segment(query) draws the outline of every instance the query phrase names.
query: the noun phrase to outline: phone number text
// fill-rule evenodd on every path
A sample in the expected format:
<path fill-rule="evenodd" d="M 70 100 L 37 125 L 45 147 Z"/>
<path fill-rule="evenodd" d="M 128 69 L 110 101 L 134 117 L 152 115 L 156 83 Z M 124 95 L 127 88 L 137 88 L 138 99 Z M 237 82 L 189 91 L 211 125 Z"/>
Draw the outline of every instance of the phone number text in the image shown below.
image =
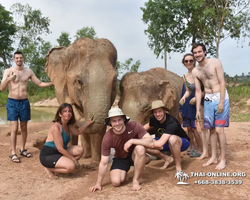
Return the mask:
<path fill-rule="evenodd" d="M 198 185 L 242 185 L 243 183 L 243 181 L 241 180 L 200 180 L 193 182 Z"/>

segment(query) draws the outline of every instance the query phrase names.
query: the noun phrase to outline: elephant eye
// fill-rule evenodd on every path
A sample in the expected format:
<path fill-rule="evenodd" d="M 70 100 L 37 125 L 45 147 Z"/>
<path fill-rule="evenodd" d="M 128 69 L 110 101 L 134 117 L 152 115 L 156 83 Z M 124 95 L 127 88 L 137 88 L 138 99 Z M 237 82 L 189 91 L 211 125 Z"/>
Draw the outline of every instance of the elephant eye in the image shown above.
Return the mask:
<path fill-rule="evenodd" d="M 82 86 L 83 84 L 81 80 L 78 80 L 78 84 Z"/>
<path fill-rule="evenodd" d="M 142 112 L 146 112 L 150 110 L 151 108 L 151 106 L 149 105 L 145 105 L 141 107 L 140 111 Z"/>

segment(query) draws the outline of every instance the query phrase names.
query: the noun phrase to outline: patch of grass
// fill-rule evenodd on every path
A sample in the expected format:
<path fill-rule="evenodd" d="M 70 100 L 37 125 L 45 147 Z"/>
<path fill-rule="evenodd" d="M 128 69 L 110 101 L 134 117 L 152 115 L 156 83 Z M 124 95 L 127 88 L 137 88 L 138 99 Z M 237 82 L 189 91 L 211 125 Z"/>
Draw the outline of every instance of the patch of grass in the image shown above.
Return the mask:
<path fill-rule="evenodd" d="M 231 113 L 230 116 L 230 121 L 237 122 L 250 122 L 250 114 L 246 113 Z"/>
<path fill-rule="evenodd" d="M 0 106 L 5 106 L 8 98 L 8 91 L 4 90 L 6 91 L 1 92 L 0 90 Z"/>
<path fill-rule="evenodd" d="M 250 84 L 241 84 L 241 85 L 234 87 L 229 87 L 227 88 L 229 95 L 230 101 L 233 102 L 238 102 L 243 99 L 250 98 Z"/>
<path fill-rule="evenodd" d="M 248 103 L 247 102 L 250 98 L 250 83 L 247 82 L 239 85 L 235 87 L 228 87 L 227 90 L 228 90 L 231 107 L 230 116 L 230 121 L 239 122 L 249 122 L 250 120 L 250 106 L 246 104 Z"/>
<path fill-rule="evenodd" d="M 34 103 L 39 101 L 42 100 L 51 98 L 55 98 L 56 97 L 55 94 L 54 90 L 49 89 L 45 89 L 41 91 L 36 93 L 35 95 L 29 96 L 29 99 L 30 103 Z"/>
<path fill-rule="evenodd" d="M 37 90 L 34 94 L 30 95 L 29 91 L 28 94 L 28 98 L 30 102 L 30 103 L 34 103 L 38 101 L 46 99 L 53 98 L 55 97 L 55 94 L 54 89 L 48 88 L 40 88 L 42 89 L 38 88 L 41 90 Z M 0 105 L 1 107 L 6 105 L 8 97 L 8 90 L 4 90 L 6 91 L 0 92 Z"/>

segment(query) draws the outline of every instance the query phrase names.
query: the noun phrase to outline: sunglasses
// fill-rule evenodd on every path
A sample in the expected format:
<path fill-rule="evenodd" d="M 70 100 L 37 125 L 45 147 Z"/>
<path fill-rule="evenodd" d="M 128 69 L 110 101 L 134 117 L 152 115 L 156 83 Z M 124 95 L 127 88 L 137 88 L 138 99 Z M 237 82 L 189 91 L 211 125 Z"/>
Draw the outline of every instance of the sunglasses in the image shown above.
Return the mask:
<path fill-rule="evenodd" d="M 185 63 L 193 63 L 195 61 L 193 60 L 184 60 Z"/>
<path fill-rule="evenodd" d="M 184 60 L 185 63 L 193 63 L 194 60 Z"/>

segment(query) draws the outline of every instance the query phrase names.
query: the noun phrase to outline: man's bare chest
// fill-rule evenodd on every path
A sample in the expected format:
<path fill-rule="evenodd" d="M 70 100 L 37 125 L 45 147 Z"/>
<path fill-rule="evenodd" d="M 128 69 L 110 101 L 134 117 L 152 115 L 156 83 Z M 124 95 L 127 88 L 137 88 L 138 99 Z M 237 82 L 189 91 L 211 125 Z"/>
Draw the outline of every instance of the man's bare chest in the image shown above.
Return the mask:
<path fill-rule="evenodd" d="M 205 68 L 200 68 L 199 70 L 199 74 L 198 78 L 202 81 L 210 80 L 214 79 L 215 75 L 216 75 L 214 69 L 207 69 L 204 67 Z"/>
<path fill-rule="evenodd" d="M 30 74 L 26 72 L 28 71 L 21 71 L 15 70 L 14 73 L 16 76 L 15 81 L 14 79 L 14 83 L 27 83 L 30 77 Z"/>

